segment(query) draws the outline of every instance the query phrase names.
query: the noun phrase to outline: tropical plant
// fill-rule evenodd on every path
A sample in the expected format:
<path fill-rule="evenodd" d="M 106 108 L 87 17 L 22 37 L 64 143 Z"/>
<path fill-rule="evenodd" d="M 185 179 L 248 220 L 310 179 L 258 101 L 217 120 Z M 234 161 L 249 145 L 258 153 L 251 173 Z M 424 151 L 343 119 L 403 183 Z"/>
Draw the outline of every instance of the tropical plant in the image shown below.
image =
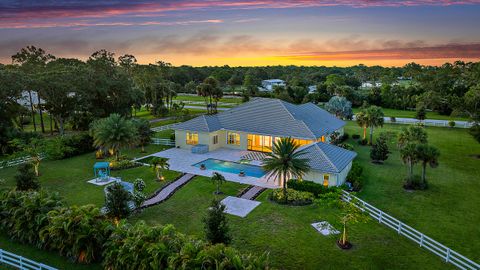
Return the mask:
<path fill-rule="evenodd" d="M 427 144 L 419 144 L 416 146 L 417 158 L 421 163 L 422 167 L 422 176 L 421 178 L 423 187 L 424 186 L 426 186 L 426 170 L 428 164 L 431 168 L 435 168 L 438 167 L 438 158 L 440 154 L 439 150 L 435 147 Z"/>
<path fill-rule="evenodd" d="M 388 159 L 388 156 L 390 152 L 388 148 L 386 136 L 382 135 L 377 138 L 375 143 L 373 145 L 370 152 L 370 156 L 373 162 L 376 163 L 382 164 L 384 161 Z"/>
<path fill-rule="evenodd" d="M 216 185 L 216 189 L 215 194 L 218 195 L 223 193 L 220 191 L 220 187 L 224 182 L 225 184 L 226 180 L 224 176 L 217 172 L 214 172 L 211 178 L 212 182 Z"/>
<path fill-rule="evenodd" d="M 0 194 L 0 229 L 7 234 L 13 239 L 24 243 L 28 243 L 39 246 L 40 242 L 39 233 L 41 229 L 48 225 L 47 214 L 49 212 L 63 206 L 63 202 L 60 198 L 57 193 L 48 192 L 44 190 L 36 191 L 20 191 L 12 190 Z"/>
<path fill-rule="evenodd" d="M 93 205 L 85 205 L 83 206 L 72 206 L 53 210 L 48 213 L 48 225 L 43 228 L 39 233 L 43 248 L 51 250 L 58 250 L 60 255 L 72 258 L 75 262 L 84 263 L 90 263 L 94 261 L 98 261 L 101 257 L 102 251 L 102 246 L 108 238 L 109 234 L 112 229 L 110 224 L 101 213 L 99 209 Z"/>
<path fill-rule="evenodd" d="M 376 106 L 370 106 L 370 107 L 366 109 L 364 119 L 365 122 L 370 129 L 370 133 L 369 144 L 373 144 L 373 132 L 375 127 L 383 126 L 384 122 L 384 114 L 381 108 Z"/>
<path fill-rule="evenodd" d="M 299 191 L 294 189 L 288 188 L 286 193 L 281 189 L 276 189 L 270 194 L 270 198 L 271 200 L 280 204 L 285 204 L 301 206 L 302 205 L 308 205 L 312 203 L 314 199 L 314 196 L 312 192 L 304 191 Z"/>
<path fill-rule="evenodd" d="M 363 187 L 364 181 L 363 172 L 364 168 L 357 162 L 353 160 L 352 165 L 352 166 L 347 176 L 347 182 L 348 182 L 352 185 L 352 189 L 355 191 L 359 191 Z"/>
<path fill-rule="evenodd" d="M 448 125 L 451 129 L 452 128 L 456 126 L 456 122 L 452 120 L 451 119 L 448 123 Z"/>
<path fill-rule="evenodd" d="M 30 162 L 33 164 L 36 177 L 40 175 L 39 171 L 39 167 L 41 162 L 43 158 L 43 155 L 46 149 L 46 143 L 44 139 L 40 138 L 33 137 L 28 141 L 23 140 L 18 138 L 11 141 L 11 145 L 21 150 L 16 155 L 22 156 L 26 156 L 30 158 Z"/>
<path fill-rule="evenodd" d="M 338 118 L 345 119 L 351 119 L 352 115 L 353 115 L 352 106 L 351 102 L 349 101 L 344 97 L 337 96 L 333 96 L 325 105 L 325 109 L 331 113 L 335 114 Z"/>
<path fill-rule="evenodd" d="M 359 126 L 363 129 L 363 138 L 365 141 L 366 137 L 366 132 L 368 125 L 366 117 L 366 113 L 367 114 L 365 109 L 361 109 L 356 115 L 355 113 L 355 118 L 358 125 Z"/>
<path fill-rule="evenodd" d="M 134 146 L 138 141 L 138 132 L 137 128 L 132 120 L 128 120 L 122 117 L 118 114 L 112 114 L 106 118 L 100 119 L 94 122 L 91 128 L 92 137 L 93 137 L 95 146 L 110 150 L 115 156 L 115 159 L 118 160 L 120 149 L 131 146 Z"/>
<path fill-rule="evenodd" d="M 215 244 L 219 243 L 228 244 L 231 242 L 231 236 L 229 232 L 229 229 L 226 215 L 224 211 L 226 207 L 217 199 L 213 199 L 211 204 L 208 210 L 207 215 L 203 220 L 206 238 L 210 243 Z"/>
<path fill-rule="evenodd" d="M 36 175 L 32 164 L 28 163 L 20 164 L 17 170 L 17 175 L 15 175 L 16 187 L 19 191 L 37 190 L 40 188 L 40 184 Z"/>
<path fill-rule="evenodd" d="M 152 135 L 155 133 L 151 130 L 149 121 L 148 121 L 144 119 L 135 119 L 134 122 L 136 125 L 138 133 L 138 141 L 141 147 L 142 154 L 144 151 L 145 153 L 145 145 L 147 145 L 150 143 Z"/>
<path fill-rule="evenodd" d="M 426 109 L 424 103 L 420 102 L 417 104 L 415 118 L 422 121 L 426 119 Z"/>
<path fill-rule="evenodd" d="M 106 204 L 105 202 L 106 213 L 108 217 L 113 218 L 115 223 L 118 224 L 119 220 L 127 217 L 130 215 L 131 211 L 129 203 L 132 199 L 131 193 L 124 188 L 120 183 L 116 182 L 106 188 Z"/>
<path fill-rule="evenodd" d="M 138 178 L 137 179 L 136 178 L 134 182 L 133 185 L 134 183 L 134 188 L 136 191 L 140 191 L 141 192 L 145 189 L 146 185 L 144 181 L 142 180 L 144 179 Z"/>
<path fill-rule="evenodd" d="M 408 128 L 404 128 L 398 137 L 398 146 L 401 148 L 408 144 L 409 143 L 420 143 L 424 144 L 427 143 L 428 139 L 426 131 L 422 128 L 417 126 L 409 126 Z"/>
<path fill-rule="evenodd" d="M 285 203 L 287 199 L 287 180 L 294 178 L 301 179 L 310 169 L 309 160 L 301 157 L 305 154 L 305 150 L 299 150 L 299 145 L 295 143 L 293 139 L 289 137 L 285 138 L 282 138 L 274 143 L 271 153 L 268 153 L 262 164 L 268 178 L 272 178 L 273 177 L 278 179 L 279 183 L 283 188 Z"/>
<path fill-rule="evenodd" d="M 418 162 L 417 156 L 417 152 L 416 150 L 417 144 L 413 143 L 409 143 L 404 146 L 404 147 L 400 149 L 400 155 L 403 162 L 407 165 L 408 171 L 407 186 L 411 185 L 414 179 L 413 178 L 413 169 L 414 165 Z"/>
<path fill-rule="evenodd" d="M 162 172 L 164 171 L 162 170 L 168 170 L 170 166 L 168 162 L 168 159 L 159 157 L 154 157 L 151 161 L 151 165 L 153 170 L 156 174 L 157 180 L 161 181 L 165 180 L 165 179 Z"/>

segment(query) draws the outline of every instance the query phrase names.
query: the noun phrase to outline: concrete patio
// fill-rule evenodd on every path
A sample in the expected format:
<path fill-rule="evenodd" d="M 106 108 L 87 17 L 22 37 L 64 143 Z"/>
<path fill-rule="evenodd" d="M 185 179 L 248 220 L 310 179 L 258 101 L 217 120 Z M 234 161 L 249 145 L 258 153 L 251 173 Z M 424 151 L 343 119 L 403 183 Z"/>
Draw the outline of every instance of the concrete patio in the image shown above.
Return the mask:
<path fill-rule="evenodd" d="M 162 157 L 169 159 L 170 169 L 171 170 L 203 176 L 211 177 L 214 171 L 209 169 L 203 170 L 193 166 L 195 164 L 210 158 L 233 162 L 237 162 L 249 151 L 244 151 L 228 149 L 223 148 L 203 154 L 193 154 L 188 150 L 176 148 L 172 148 L 167 150 L 156 153 L 148 156 Z M 242 177 L 236 174 L 218 171 L 220 173 L 229 181 L 241 183 L 243 184 L 254 185 L 266 188 L 278 188 L 278 186 L 274 179 L 268 179 L 264 177 L 259 178 L 246 176 Z M 258 162 L 252 162 L 251 165 L 258 165 Z"/>

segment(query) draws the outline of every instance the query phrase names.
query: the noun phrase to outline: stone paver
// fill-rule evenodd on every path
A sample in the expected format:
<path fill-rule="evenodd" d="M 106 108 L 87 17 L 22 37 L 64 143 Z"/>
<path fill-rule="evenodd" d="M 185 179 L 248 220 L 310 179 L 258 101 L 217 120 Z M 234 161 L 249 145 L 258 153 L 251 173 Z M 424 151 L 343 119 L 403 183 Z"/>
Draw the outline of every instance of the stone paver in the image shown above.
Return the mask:
<path fill-rule="evenodd" d="M 240 197 L 240 198 L 249 200 L 253 200 L 256 195 L 264 191 L 265 189 L 265 188 L 257 186 L 253 186 L 246 192 L 241 196 Z"/>
<path fill-rule="evenodd" d="M 259 205 L 261 204 L 260 202 L 256 201 L 249 200 L 236 197 L 229 196 L 227 197 L 221 201 L 222 204 L 226 206 L 224 212 L 230 214 L 241 217 L 245 217 L 254 209 Z"/>
<path fill-rule="evenodd" d="M 177 180 L 169 184 L 165 187 L 157 194 L 153 197 L 147 200 L 143 203 L 142 207 L 147 207 L 151 205 L 157 204 L 169 198 L 177 189 L 178 188 L 186 183 L 192 179 L 195 175 L 187 173 Z"/>

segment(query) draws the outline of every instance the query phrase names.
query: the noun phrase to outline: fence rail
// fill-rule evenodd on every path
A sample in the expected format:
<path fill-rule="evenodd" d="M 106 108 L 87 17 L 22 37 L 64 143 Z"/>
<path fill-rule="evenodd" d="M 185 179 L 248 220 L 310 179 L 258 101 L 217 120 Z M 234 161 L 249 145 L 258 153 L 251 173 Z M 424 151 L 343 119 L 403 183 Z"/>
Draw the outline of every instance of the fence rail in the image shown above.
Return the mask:
<path fill-rule="evenodd" d="M 0 249 L 0 264 L 4 264 L 12 267 L 24 270 L 57 270 L 56 268 L 43 264 L 15 254 L 4 250 Z"/>
<path fill-rule="evenodd" d="M 175 141 L 169 139 L 159 138 L 152 138 L 152 139 L 151 143 L 157 145 L 176 146 L 175 145 Z"/>
<path fill-rule="evenodd" d="M 163 131 L 166 130 L 172 129 L 172 128 L 174 124 L 167 124 L 169 125 L 165 125 L 151 128 L 152 131 L 157 132 Z"/>
<path fill-rule="evenodd" d="M 352 195 L 345 191 L 343 191 L 342 199 L 345 201 L 354 203 L 354 205 L 366 211 L 374 219 L 380 223 L 385 225 L 396 231 L 398 233 L 417 243 L 421 247 L 426 249 L 440 257 L 446 262 L 452 264 L 460 269 L 469 270 L 480 270 L 480 264 L 477 263 L 469 259 L 455 251 L 429 237 L 415 229 L 364 201 L 355 196 Z"/>
<path fill-rule="evenodd" d="M 398 124 L 422 124 L 426 126 L 446 127 L 450 127 L 449 125 L 449 121 L 443 120 L 425 120 L 407 119 L 398 119 L 398 118 L 393 121 L 389 118 L 385 118 L 385 123 Z M 473 123 L 468 122 L 464 121 L 454 121 L 456 125 L 452 127 L 457 128 L 469 128 L 473 126 Z"/>
<path fill-rule="evenodd" d="M 21 157 L 7 160 L 1 161 L 0 162 L 0 169 L 1 169 L 18 165 L 28 162 L 32 161 L 32 157 L 26 156 L 23 157 Z M 43 156 L 42 154 L 41 159 L 45 158 L 44 154 Z"/>

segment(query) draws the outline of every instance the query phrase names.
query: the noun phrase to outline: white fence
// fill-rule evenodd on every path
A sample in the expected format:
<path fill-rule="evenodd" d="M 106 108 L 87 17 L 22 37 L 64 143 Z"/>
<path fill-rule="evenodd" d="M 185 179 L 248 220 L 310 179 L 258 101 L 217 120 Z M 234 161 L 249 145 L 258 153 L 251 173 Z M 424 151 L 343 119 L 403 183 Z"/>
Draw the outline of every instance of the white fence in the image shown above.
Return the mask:
<path fill-rule="evenodd" d="M 19 269 L 26 270 L 57 270 L 57 269 L 46 265 L 23 257 L 6 251 L 1 249 L 0 250 L 0 265 L 3 264 Z"/>
<path fill-rule="evenodd" d="M 345 191 L 343 191 L 343 200 L 348 202 L 353 200 L 356 206 L 367 211 L 372 218 L 396 231 L 400 234 L 406 237 L 420 245 L 420 247 L 424 248 L 441 257 L 445 262 L 453 264 L 460 269 L 471 270 L 480 270 L 480 265 L 464 256 L 427 236 L 404 223 L 364 201 L 352 195 Z"/>
<path fill-rule="evenodd" d="M 176 146 L 175 145 L 175 141 L 169 139 L 159 138 L 152 138 L 152 139 L 151 143 L 157 145 Z"/>
<path fill-rule="evenodd" d="M 449 121 L 445 120 L 421 120 L 406 118 L 396 118 L 395 121 L 391 121 L 390 117 L 385 117 L 384 121 L 386 122 L 384 123 L 399 124 L 422 124 L 426 126 L 446 127 L 450 127 L 449 125 Z M 473 123 L 472 123 L 465 121 L 454 121 L 456 125 L 452 127 L 457 128 L 469 128 L 473 126 Z"/>
<path fill-rule="evenodd" d="M 0 169 L 1 169 L 18 165 L 28 162 L 29 162 L 33 159 L 31 157 L 25 156 L 24 157 L 20 157 L 18 158 L 1 161 L 0 162 Z M 43 154 L 41 157 L 42 159 L 46 157 Z"/>
<path fill-rule="evenodd" d="M 170 125 L 165 125 L 151 128 L 152 131 L 157 132 L 163 131 L 166 130 L 173 129 L 171 128 L 175 125 L 173 124 L 168 124 Z"/>

